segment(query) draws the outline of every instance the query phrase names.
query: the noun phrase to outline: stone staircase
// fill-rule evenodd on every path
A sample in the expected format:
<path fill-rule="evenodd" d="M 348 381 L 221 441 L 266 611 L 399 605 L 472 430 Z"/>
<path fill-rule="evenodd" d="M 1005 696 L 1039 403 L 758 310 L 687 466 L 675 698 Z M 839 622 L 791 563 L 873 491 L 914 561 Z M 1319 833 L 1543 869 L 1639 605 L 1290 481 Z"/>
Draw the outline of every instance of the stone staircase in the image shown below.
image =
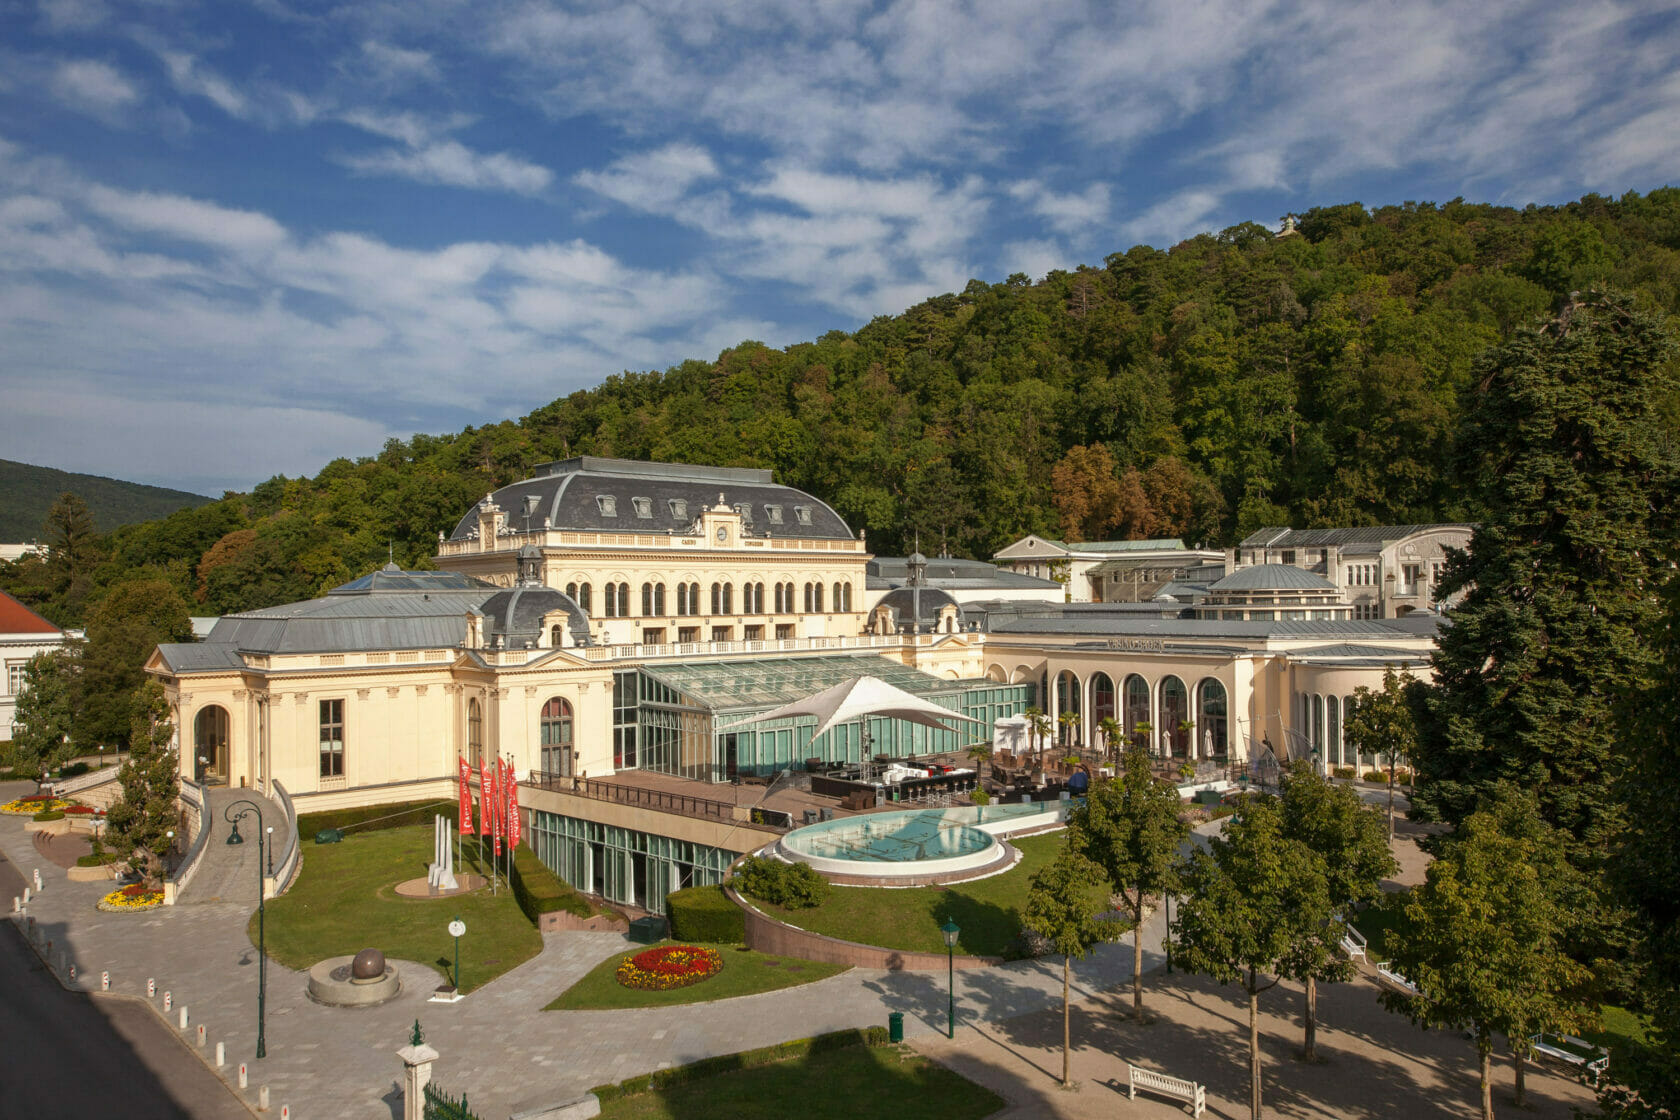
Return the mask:
<path fill-rule="evenodd" d="M 207 790 L 210 834 L 202 861 L 190 882 L 177 899 L 178 905 L 205 902 L 257 902 L 261 877 L 268 869 L 259 867 L 258 827 L 256 814 L 248 811 L 239 821 L 239 832 L 245 843 L 233 846 L 226 843 L 234 828 L 224 816 L 229 805 L 242 800 L 253 802 L 261 809 L 263 826 L 275 829 L 272 835 L 264 838 L 269 845 L 265 856 L 278 870 L 280 857 L 290 837 L 290 828 L 278 804 L 252 789 L 214 787 Z"/>

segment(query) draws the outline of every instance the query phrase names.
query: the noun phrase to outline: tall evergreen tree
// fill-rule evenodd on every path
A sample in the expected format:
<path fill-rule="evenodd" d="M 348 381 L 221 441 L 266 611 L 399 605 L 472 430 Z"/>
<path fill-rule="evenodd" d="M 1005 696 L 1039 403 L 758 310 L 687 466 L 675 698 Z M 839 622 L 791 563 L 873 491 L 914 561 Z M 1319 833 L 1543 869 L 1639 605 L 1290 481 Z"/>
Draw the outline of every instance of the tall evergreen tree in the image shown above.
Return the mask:
<path fill-rule="evenodd" d="M 128 757 L 118 774 L 122 797 L 109 808 L 105 843 L 151 886 L 156 887 L 165 872 L 165 860 L 172 844 L 167 832 L 177 827 L 177 803 L 179 784 L 177 752 L 171 744 L 174 730 L 169 718 L 169 707 L 160 684 L 149 680 L 135 695 Z"/>
<path fill-rule="evenodd" d="M 60 496 L 49 510 L 42 528 L 43 538 L 48 550 L 48 566 L 56 618 L 74 623 L 81 620 L 83 604 L 90 590 L 95 567 L 99 558 L 97 538 L 93 517 L 84 500 L 74 493 L 66 492 Z"/>
<path fill-rule="evenodd" d="M 1672 342 L 1655 316 L 1635 310 L 1628 295 L 1596 290 L 1573 301 L 1548 326 L 1522 332 L 1479 365 L 1480 395 L 1460 432 L 1458 474 L 1472 487 L 1483 513 L 1468 552 L 1450 560 L 1443 593 L 1465 595 L 1440 637 L 1430 724 L 1417 749 L 1419 811 L 1430 817 L 1459 823 L 1502 781 L 1538 792 L 1542 816 L 1567 834 L 1578 866 L 1602 861 L 1622 822 L 1612 783 L 1617 767 L 1612 711 L 1613 699 L 1647 676 L 1653 660 L 1648 639 L 1659 617 L 1652 590 L 1658 566 L 1656 547 L 1674 534 L 1676 464 L 1671 441 L 1663 439 L 1655 406 L 1673 387 Z"/>
<path fill-rule="evenodd" d="M 72 692 L 75 661 L 71 650 L 59 649 L 37 654 L 25 665 L 23 688 L 16 701 L 13 735 L 13 770 L 21 777 L 30 777 L 38 783 L 69 760 L 74 750 L 70 742 L 73 712 Z"/>

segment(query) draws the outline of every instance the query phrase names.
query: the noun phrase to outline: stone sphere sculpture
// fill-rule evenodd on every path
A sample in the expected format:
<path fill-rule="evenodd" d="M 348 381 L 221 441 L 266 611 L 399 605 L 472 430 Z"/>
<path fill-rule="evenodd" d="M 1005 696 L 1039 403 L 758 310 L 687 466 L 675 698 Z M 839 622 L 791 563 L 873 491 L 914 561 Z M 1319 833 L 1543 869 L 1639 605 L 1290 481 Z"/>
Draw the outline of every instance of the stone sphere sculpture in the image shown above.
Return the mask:
<path fill-rule="evenodd" d="M 351 980 L 357 982 L 368 982 L 380 979 L 385 975 L 386 963 L 383 953 L 377 949 L 369 948 L 361 951 L 355 956 L 351 966 Z"/>

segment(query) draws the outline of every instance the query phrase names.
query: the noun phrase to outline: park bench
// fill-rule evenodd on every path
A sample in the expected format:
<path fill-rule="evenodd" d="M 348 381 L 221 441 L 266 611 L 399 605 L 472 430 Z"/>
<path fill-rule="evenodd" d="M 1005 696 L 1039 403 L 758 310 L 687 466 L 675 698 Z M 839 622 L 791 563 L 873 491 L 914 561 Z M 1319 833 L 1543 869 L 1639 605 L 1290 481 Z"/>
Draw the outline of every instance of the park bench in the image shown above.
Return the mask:
<path fill-rule="evenodd" d="M 1343 950 L 1349 958 L 1367 959 L 1367 938 L 1350 924 L 1345 924 L 1345 932 L 1340 943 Z"/>
<path fill-rule="evenodd" d="M 1390 962 L 1378 962 L 1376 967 L 1380 976 L 1392 986 L 1408 995 L 1415 996 L 1420 995 L 1419 989 L 1413 983 L 1390 967 Z"/>
<path fill-rule="evenodd" d="M 1571 1035 L 1557 1035 L 1542 1033 L 1531 1036 L 1529 1041 L 1537 1055 L 1567 1064 L 1589 1075 L 1595 1087 L 1607 1068 L 1609 1057 L 1607 1050 L 1587 1041 Z"/>
<path fill-rule="evenodd" d="M 1133 1065 L 1128 1063 L 1129 1088 L 1128 1099 L 1135 1099 L 1138 1090 L 1142 1089 L 1155 1094 L 1185 1101 L 1191 1107 L 1193 1116 L 1200 1116 L 1205 1109 L 1205 1088 L 1199 1084 Z"/>

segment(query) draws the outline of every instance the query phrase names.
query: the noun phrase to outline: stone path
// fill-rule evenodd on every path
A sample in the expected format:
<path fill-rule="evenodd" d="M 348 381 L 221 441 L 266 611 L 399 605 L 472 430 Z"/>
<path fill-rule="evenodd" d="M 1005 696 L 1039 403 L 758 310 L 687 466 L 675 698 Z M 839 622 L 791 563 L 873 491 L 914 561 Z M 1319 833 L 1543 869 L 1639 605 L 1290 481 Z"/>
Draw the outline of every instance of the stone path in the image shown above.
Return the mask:
<path fill-rule="evenodd" d="M 417 1017 L 439 1058 L 433 1078 L 451 1093 L 466 1092 L 476 1111 L 493 1120 L 570 1099 L 592 1087 L 659 1068 L 834 1030 L 886 1024 L 888 1011 L 903 1011 L 910 1040 L 1014 1101 L 1014 1116 L 1089 1115 L 1066 1101 L 1097 1101 L 1105 1112 L 1114 1109 L 1115 1054 L 1140 1053 L 1169 1071 L 1206 1078 L 1227 1116 L 1241 1093 L 1246 1018 L 1231 993 L 1198 987 L 1178 974 L 1170 997 L 1158 976 L 1164 919 L 1158 913 L 1145 925 L 1145 967 L 1162 992 L 1151 999 L 1170 1019 L 1133 1044 L 1108 1010 L 1111 989 L 1131 980 L 1131 942 L 1103 947 L 1075 969 L 1074 999 L 1083 1001 L 1078 1095 L 1056 1091 L 1051 1073 L 1059 1071 L 1061 961 L 1031 961 L 957 974 L 958 1031 L 955 1045 L 943 1039 L 948 993 L 944 974 L 857 969 L 804 987 L 707 1004 L 638 1011 L 545 1013 L 540 1009 L 597 963 L 632 946 L 618 934 L 545 934 L 542 954 L 452 1006 L 425 1002 L 443 976 L 421 963 L 397 962 L 405 982 L 402 996 L 378 1009 L 332 1009 L 308 1001 L 303 974 L 269 963 L 265 1058 L 255 1061 L 257 955 L 244 933 L 253 903 L 220 901 L 133 914 L 102 914 L 93 907 L 104 885 L 74 883 L 37 856 L 18 818 L 0 817 L 0 848 L 26 873 L 39 865 L 48 888 L 28 908 L 45 937 L 72 954 L 85 988 L 108 968 L 117 992 L 142 996 L 149 976 L 181 1006 L 228 1048 L 230 1082 L 240 1060 L 251 1066 L 251 1102 L 260 1083 L 299 1120 L 399 1116 L 400 1048 Z M 1403 1100 L 1407 1111 L 1467 1106 L 1460 1076 L 1467 1069 L 1474 1089 L 1469 1043 L 1441 1032 L 1421 1033 L 1380 1009 L 1357 983 L 1321 994 L 1332 1056 L 1326 1080 L 1312 1067 L 1283 1067 L 1296 1030 L 1283 1022 L 1291 1007 L 1275 992 L 1267 1010 L 1279 1020 L 1268 1033 L 1278 1115 L 1387 1115 Z M 1394 1047 L 1423 1055 L 1415 1061 L 1384 1056 Z M 1054 1037 L 1056 1060 L 1047 1057 L 1046 1037 Z M 1535 1077 L 1536 1090 L 1549 1089 L 1552 1078 Z"/>
<path fill-rule="evenodd" d="M 251 789 L 212 787 L 207 790 L 211 822 L 209 839 L 199 868 L 179 899 L 179 903 L 225 902 L 256 902 L 262 872 L 259 868 L 260 860 L 275 865 L 289 840 L 290 830 L 278 805 Z M 227 844 L 235 825 L 224 818 L 224 812 L 237 801 L 252 801 L 260 808 L 263 825 L 274 829 L 272 836 L 265 839 L 264 852 L 259 856 L 257 814 L 247 812 L 239 821 L 239 830 L 243 843 L 236 845 Z"/>

